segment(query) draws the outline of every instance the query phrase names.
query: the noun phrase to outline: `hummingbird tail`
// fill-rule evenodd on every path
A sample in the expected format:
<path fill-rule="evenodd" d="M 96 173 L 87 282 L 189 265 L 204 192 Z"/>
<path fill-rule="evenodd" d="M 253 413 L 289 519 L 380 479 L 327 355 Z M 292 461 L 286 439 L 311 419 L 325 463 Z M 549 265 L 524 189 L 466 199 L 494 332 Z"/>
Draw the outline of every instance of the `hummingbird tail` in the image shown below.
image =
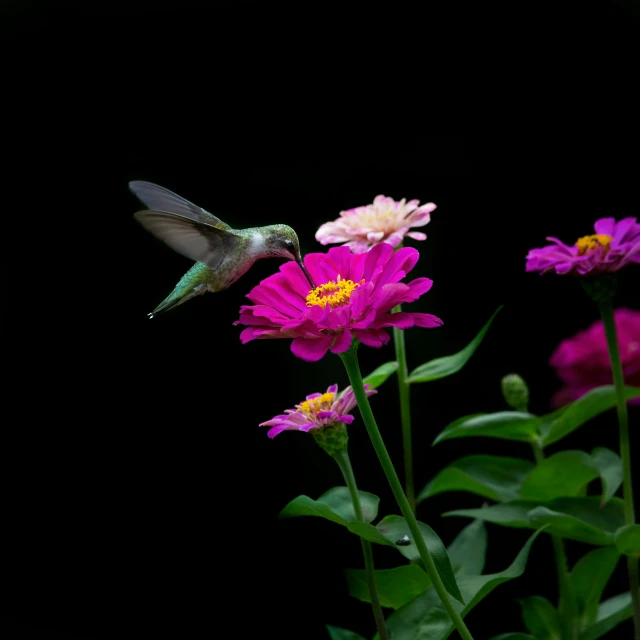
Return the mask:
<path fill-rule="evenodd" d="M 168 311 L 180 305 L 194 297 L 206 291 L 206 288 L 197 287 L 186 293 L 178 293 L 177 295 L 175 290 L 150 313 L 147 314 L 150 320 L 160 313 Z"/>

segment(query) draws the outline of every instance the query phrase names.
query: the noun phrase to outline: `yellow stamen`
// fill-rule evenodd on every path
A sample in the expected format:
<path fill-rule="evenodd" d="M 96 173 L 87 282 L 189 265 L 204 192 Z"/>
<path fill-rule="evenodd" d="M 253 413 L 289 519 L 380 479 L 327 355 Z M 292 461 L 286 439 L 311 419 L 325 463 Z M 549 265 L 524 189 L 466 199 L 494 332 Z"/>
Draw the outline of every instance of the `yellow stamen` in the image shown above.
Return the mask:
<path fill-rule="evenodd" d="M 365 283 L 364 278 L 359 284 L 350 280 L 343 280 L 338 274 L 337 281 L 330 281 L 311 290 L 306 297 L 306 304 L 310 307 L 318 304 L 324 308 L 329 305 L 331 309 L 347 304 L 351 294 L 356 288 Z"/>
<path fill-rule="evenodd" d="M 575 245 L 578 249 L 579 255 L 584 255 L 589 251 L 595 250 L 599 247 L 603 247 L 606 254 L 610 248 L 610 244 L 613 237 L 605 234 L 594 234 L 582 237 L 578 239 Z"/>
<path fill-rule="evenodd" d="M 331 407 L 335 393 L 331 392 L 328 392 L 309 400 L 304 401 L 296 406 L 297 411 L 301 412 L 310 419 L 314 419 L 316 414 L 322 411 L 327 411 L 331 410 Z"/>

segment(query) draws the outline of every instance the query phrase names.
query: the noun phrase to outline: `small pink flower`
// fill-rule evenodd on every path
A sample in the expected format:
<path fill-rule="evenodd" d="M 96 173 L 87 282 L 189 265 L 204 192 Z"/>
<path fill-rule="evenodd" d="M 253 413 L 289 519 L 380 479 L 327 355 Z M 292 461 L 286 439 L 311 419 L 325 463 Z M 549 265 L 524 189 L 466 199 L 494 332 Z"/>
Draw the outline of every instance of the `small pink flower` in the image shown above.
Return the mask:
<path fill-rule="evenodd" d="M 404 330 L 414 326 L 428 328 L 442 326 L 442 320 L 430 314 L 410 312 L 389 313 L 396 305 L 413 302 L 432 287 L 432 279 L 418 278 L 406 284 L 400 282 L 413 268 L 420 256 L 417 250 L 407 247 L 395 251 L 391 245 L 381 242 L 365 254 L 353 254 L 347 246 L 331 248 L 327 254 L 315 253 L 305 255 L 304 263 L 312 279 L 318 286 L 311 290 L 298 264 L 292 262 L 281 265 L 278 273 L 266 278 L 246 296 L 256 304 L 241 306 L 239 320 L 233 324 L 247 325 L 240 337 L 243 344 L 255 339 L 278 338 L 291 339 L 291 351 L 298 357 L 310 362 L 319 360 L 329 351 L 339 354 L 349 350 L 354 336 L 367 346 L 381 347 L 391 339 L 385 328 L 394 326 Z"/>
<path fill-rule="evenodd" d="M 573 246 L 566 245 L 554 237 L 545 238 L 555 244 L 544 247 L 530 250 L 526 258 L 526 271 L 540 271 L 544 273 L 554 270 L 558 274 L 593 275 L 614 272 L 631 263 L 640 263 L 640 224 L 636 224 L 636 218 L 629 217 L 616 222 L 614 218 L 599 219 L 595 224 L 595 234 L 580 237 Z"/>
<path fill-rule="evenodd" d="M 426 234 L 409 229 L 426 225 L 430 220 L 430 213 L 437 208 L 432 202 L 419 206 L 418 199 L 406 202 L 404 198 L 399 202 L 383 195 L 377 195 L 372 204 L 358 207 L 340 212 L 340 218 L 322 225 L 316 233 L 316 239 L 322 244 L 345 243 L 355 253 L 364 253 L 379 242 L 385 242 L 396 248 L 402 241 L 405 236 L 418 240 L 426 240 Z"/>
<path fill-rule="evenodd" d="M 297 405 L 292 409 L 287 409 L 284 414 L 275 416 L 274 418 L 259 425 L 272 427 L 267 434 L 271 439 L 284 430 L 296 430 L 307 432 L 311 429 L 330 425 L 338 423 L 351 424 L 355 418 L 350 413 L 357 403 L 352 389 L 349 385 L 341 394 L 337 394 L 338 385 L 330 385 L 325 394 L 315 393 L 306 396 L 306 400 Z M 378 392 L 367 385 L 363 386 L 368 397 Z"/>
<path fill-rule="evenodd" d="M 550 365 L 556 369 L 557 375 L 567 385 L 552 397 L 552 404 L 555 408 L 563 406 L 577 399 L 593 388 L 613 383 L 609 355 L 603 323 L 599 320 L 583 331 L 561 342 L 551 357 Z M 625 383 L 632 386 L 640 386 L 640 312 L 623 308 L 613 311 L 615 320 Z"/>

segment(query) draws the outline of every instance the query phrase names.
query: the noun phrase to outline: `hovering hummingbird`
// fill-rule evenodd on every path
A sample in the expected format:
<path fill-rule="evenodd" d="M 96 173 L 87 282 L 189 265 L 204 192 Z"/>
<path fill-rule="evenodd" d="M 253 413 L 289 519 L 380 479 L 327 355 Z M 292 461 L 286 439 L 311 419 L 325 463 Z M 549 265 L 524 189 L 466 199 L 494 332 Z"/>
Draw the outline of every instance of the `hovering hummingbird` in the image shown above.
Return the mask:
<path fill-rule="evenodd" d="M 279 224 L 243 229 L 234 229 L 210 213 L 162 187 L 145 181 L 134 181 L 129 183 L 129 189 L 150 209 L 138 211 L 133 217 L 147 230 L 178 252 L 196 262 L 177 284 L 171 294 L 148 315 L 152 318 L 159 313 L 173 308 L 206 291 L 217 292 L 227 288 L 245 273 L 259 258 L 278 257 L 296 260 L 313 289 L 314 285 L 302 261 L 298 238 L 294 230 L 287 225 Z"/>

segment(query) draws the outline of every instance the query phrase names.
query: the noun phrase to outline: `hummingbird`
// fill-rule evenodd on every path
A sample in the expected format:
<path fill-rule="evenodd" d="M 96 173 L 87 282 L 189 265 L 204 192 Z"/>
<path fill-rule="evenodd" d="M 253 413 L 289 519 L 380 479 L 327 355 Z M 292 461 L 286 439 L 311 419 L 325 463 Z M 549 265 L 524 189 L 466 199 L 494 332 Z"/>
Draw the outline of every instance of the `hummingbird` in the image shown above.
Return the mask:
<path fill-rule="evenodd" d="M 135 213 L 134 217 L 143 227 L 176 251 L 196 262 L 179 281 L 173 290 L 148 316 L 152 318 L 159 313 L 169 310 L 205 292 L 216 292 L 226 289 L 249 270 L 256 260 L 269 257 L 278 257 L 293 260 L 300 266 L 312 289 L 314 285 L 303 263 L 296 233 L 290 226 L 279 224 L 243 229 L 234 229 L 214 215 L 163 187 L 146 181 L 131 181 L 128 188 L 149 208 Z"/>

